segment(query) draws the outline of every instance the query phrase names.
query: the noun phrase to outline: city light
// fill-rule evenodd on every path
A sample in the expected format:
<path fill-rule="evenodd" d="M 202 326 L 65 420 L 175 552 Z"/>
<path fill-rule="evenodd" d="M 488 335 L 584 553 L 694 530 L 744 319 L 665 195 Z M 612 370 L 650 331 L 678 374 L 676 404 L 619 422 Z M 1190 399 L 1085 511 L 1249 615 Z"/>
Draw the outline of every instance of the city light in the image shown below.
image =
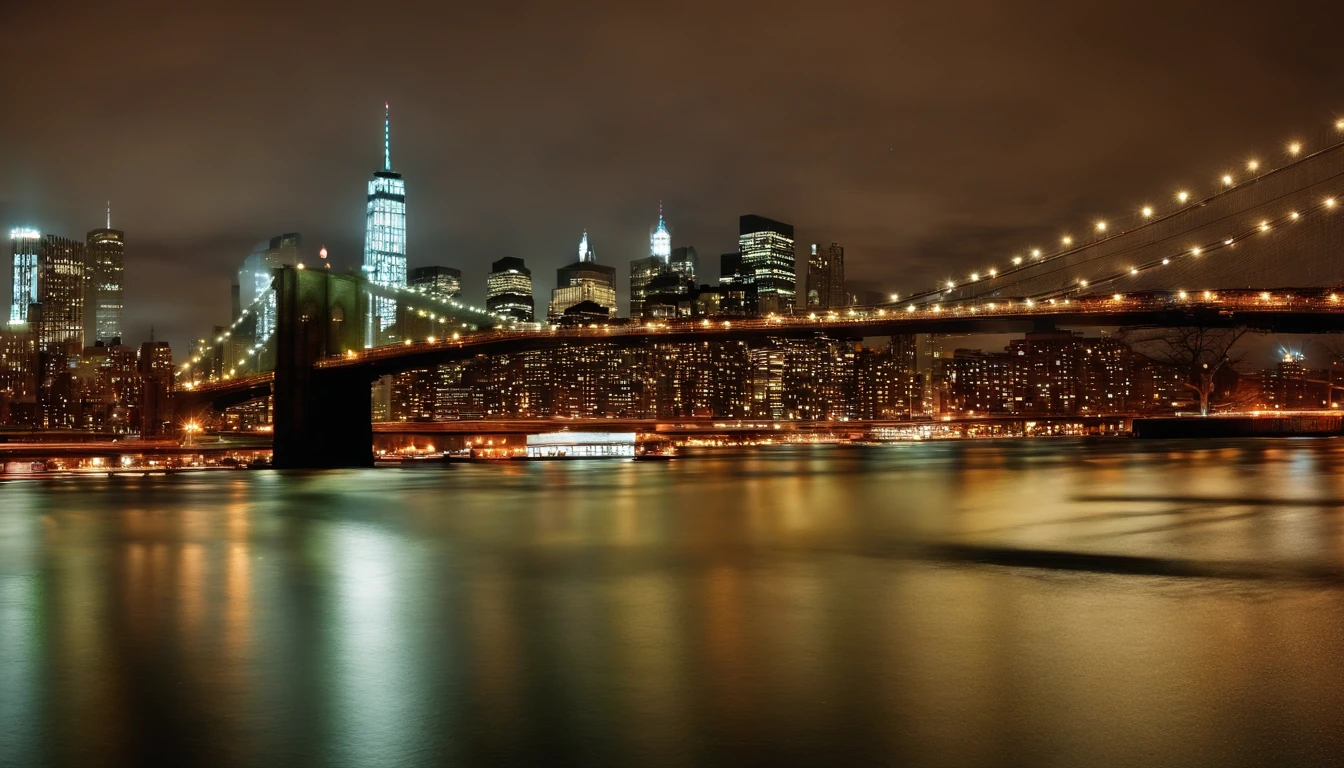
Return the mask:
<path fill-rule="evenodd" d="M 1180 191 L 1177 195 L 1177 198 L 1180 203 L 1185 203 L 1189 200 L 1190 196 L 1188 192 L 1184 191 Z"/>
<path fill-rule="evenodd" d="M 1061 238 L 1061 242 L 1065 247 L 1072 245 L 1073 240 L 1071 236 L 1066 235 Z"/>
<path fill-rule="evenodd" d="M 1141 211 L 1143 218 L 1151 218 L 1154 212 L 1152 207 L 1148 206 L 1144 206 Z"/>
<path fill-rule="evenodd" d="M 1231 186 L 1233 183 L 1233 178 L 1230 174 L 1222 176 L 1222 182 L 1224 186 Z"/>
<path fill-rule="evenodd" d="M 1302 145 L 1298 142 L 1293 142 L 1288 145 L 1288 153 L 1292 156 L 1297 156 L 1301 153 Z"/>
<path fill-rule="evenodd" d="M 37 240 L 41 238 L 40 231 L 30 228 L 15 228 L 10 230 L 10 239 L 15 240 Z"/>
<path fill-rule="evenodd" d="M 1328 208 L 1333 208 L 1335 205 L 1335 198 L 1328 198 L 1324 200 L 1324 206 Z"/>
<path fill-rule="evenodd" d="M 1198 247 L 1193 247 L 1190 252 L 1192 256 L 1199 256 L 1201 253 L 1201 249 Z"/>
<path fill-rule="evenodd" d="M 1022 262 L 1022 257 L 1018 256 L 1014 256 L 1012 259 L 1012 263 L 1015 265 L 1020 265 Z"/>
<path fill-rule="evenodd" d="M 1250 172 L 1254 172 L 1258 170 L 1259 164 L 1257 160 L 1253 159 L 1247 162 L 1247 167 Z"/>
<path fill-rule="evenodd" d="M 1107 223 L 1104 221 L 1097 221 L 1095 225 L 1097 232 L 1105 232 L 1107 228 Z"/>
<path fill-rule="evenodd" d="M 1033 258 L 1040 258 L 1043 252 L 1039 249 L 1034 249 L 1030 252 Z"/>

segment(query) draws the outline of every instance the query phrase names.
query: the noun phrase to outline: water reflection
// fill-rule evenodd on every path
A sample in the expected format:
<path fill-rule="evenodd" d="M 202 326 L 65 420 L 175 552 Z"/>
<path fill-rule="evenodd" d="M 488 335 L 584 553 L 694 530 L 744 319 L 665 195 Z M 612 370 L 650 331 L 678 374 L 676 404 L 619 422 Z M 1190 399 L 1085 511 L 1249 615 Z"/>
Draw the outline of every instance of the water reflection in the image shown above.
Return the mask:
<path fill-rule="evenodd" d="M 1204 444 L 1113 442 L 952 443 L 865 448 L 798 447 L 696 457 L 665 464 L 578 462 L 291 474 L 248 472 L 107 482 L 59 481 L 0 486 L 0 763 L 69 765 L 168 762 L 211 765 L 694 764 L 853 762 L 923 765 L 1150 765 L 1157 754 L 1187 765 L 1312 764 L 1340 755 L 1344 673 L 1337 632 L 1344 617 L 1343 440 Z"/>

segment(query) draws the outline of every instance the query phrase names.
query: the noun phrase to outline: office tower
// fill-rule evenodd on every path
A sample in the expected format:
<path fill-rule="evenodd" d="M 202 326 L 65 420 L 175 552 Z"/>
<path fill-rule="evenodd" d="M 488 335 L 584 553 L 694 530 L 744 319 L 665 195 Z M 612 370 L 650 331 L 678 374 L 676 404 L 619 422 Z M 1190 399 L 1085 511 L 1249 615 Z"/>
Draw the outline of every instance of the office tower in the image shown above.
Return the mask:
<path fill-rule="evenodd" d="M 286 265 L 296 265 L 300 260 L 302 237 L 300 233 L 286 233 L 258 244 L 250 255 L 246 257 L 238 274 L 239 299 L 239 312 L 251 308 L 255 319 L 255 343 L 264 343 L 275 330 L 277 319 L 276 297 L 271 288 L 274 277 L 274 270 Z M 262 295 L 267 295 L 265 300 L 253 306 L 254 302 Z"/>
<path fill-rule="evenodd" d="M 406 231 L 406 204 L 405 185 L 401 174 L 392 171 L 390 160 L 390 116 L 385 103 L 384 169 L 375 172 L 367 187 L 366 232 L 363 266 L 364 276 L 376 285 L 392 288 L 406 287 L 407 278 Z M 378 336 L 396 321 L 396 303 L 394 299 L 376 296 L 372 302 L 366 330 L 366 344 L 373 345 L 378 344 Z"/>
<path fill-rule="evenodd" d="M 443 301 L 458 299 L 461 293 L 461 270 L 440 266 L 418 267 L 411 271 L 409 281 L 410 287 L 428 296 Z"/>
<path fill-rule="evenodd" d="M 811 247 L 807 276 L 807 309 L 832 310 L 846 306 L 850 303 L 845 290 L 844 269 L 844 248 L 834 242 L 828 247 L 820 247 L 814 243 Z"/>
<path fill-rule="evenodd" d="M 141 344 L 137 365 L 141 379 L 140 434 L 144 439 L 170 433 L 172 418 L 173 363 L 171 348 L 167 342 L 148 341 Z"/>
<path fill-rule="evenodd" d="M 553 291 L 547 317 L 554 322 L 563 318 L 565 310 L 583 302 L 591 302 L 604 311 L 609 318 L 616 308 L 616 297 L 614 285 L 614 267 L 597 264 L 585 231 L 579 245 L 579 260 L 557 270 L 557 286 Z"/>
<path fill-rule="evenodd" d="M 27 228 L 15 228 L 10 231 L 13 276 L 12 285 L 12 298 L 8 325 L 15 326 L 26 324 L 30 305 L 38 301 L 38 258 L 41 236 L 38 230 Z"/>
<path fill-rule="evenodd" d="M 37 290 L 37 303 L 41 305 L 39 322 L 36 327 L 38 348 L 43 351 L 59 349 L 69 356 L 77 356 L 84 349 L 85 276 L 87 261 L 85 242 L 47 235 L 40 242 L 38 261 Z"/>
<path fill-rule="evenodd" d="M 37 359 L 34 334 L 21 324 L 10 328 L 0 328 L 0 426 L 36 425 Z"/>
<path fill-rule="evenodd" d="M 663 260 L 656 256 L 652 256 L 630 261 L 630 285 L 629 318 L 638 319 L 644 316 L 644 304 L 648 286 L 655 276 L 660 275 L 665 267 Z"/>
<path fill-rule="evenodd" d="M 670 270 L 678 274 L 687 280 L 693 283 L 697 282 L 698 264 L 698 255 L 694 247 L 687 246 L 672 249 L 669 265 Z"/>
<path fill-rule="evenodd" d="M 740 216 L 739 245 L 743 268 L 749 272 L 756 291 L 755 314 L 763 315 L 772 313 L 789 314 L 794 308 L 796 288 L 796 270 L 794 260 L 793 226 L 756 215 Z"/>
<path fill-rule="evenodd" d="M 492 263 L 492 269 L 487 278 L 487 309 L 492 312 L 507 314 L 522 322 L 533 322 L 535 312 L 532 281 L 530 270 L 526 267 L 523 260 L 515 257 L 506 257 Z"/>
<path fill-rule="evenodd" d="M 87 232 L 86 244 L 89 261 L 86 277 L 88 282 L 86 314 L 86 342 L 102 341 L 109 344 L 123 336 L 123 316 L 124 232 L 111 227 L 109 203 L 106 227 Z"/>

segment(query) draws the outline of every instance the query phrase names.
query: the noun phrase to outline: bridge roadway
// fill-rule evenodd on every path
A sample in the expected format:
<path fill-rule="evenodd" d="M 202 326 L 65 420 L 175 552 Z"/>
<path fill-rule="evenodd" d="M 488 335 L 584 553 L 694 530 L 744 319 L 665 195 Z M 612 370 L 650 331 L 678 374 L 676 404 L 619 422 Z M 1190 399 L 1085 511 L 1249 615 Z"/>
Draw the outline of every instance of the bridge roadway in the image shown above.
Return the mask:
<path fill-rule="evenodd" d="M 482 354 L 502 354 L 559 347 L 576 342 L 606 342 L 632 346 L 647 342 L 678 343 L 828 335 L 844 339 L 922 333 L 956 333 L 989 334 L 1022 333 L 1047 327 L 1191 326 L 1222 327 L 1244 326 L 1260 331 L 1286 333 L 1344 332 L 1344 299 L 1326 289 L 1281 289 L 1272 291 L 1239 290 L 1130 294 L 1044 301 L 1016 300 L 971 302 L 910 308 L 897 306 L 860 308 L 824 315 L 798 315 L 751 319 L 724 319 L 578 327 L 553 327 L 540 331 L 493 330 L 454 338 L 436 338 L 356 351 L 317 362 L 317 369 L 362 369 L 372 377 L 429 367 Z"/>

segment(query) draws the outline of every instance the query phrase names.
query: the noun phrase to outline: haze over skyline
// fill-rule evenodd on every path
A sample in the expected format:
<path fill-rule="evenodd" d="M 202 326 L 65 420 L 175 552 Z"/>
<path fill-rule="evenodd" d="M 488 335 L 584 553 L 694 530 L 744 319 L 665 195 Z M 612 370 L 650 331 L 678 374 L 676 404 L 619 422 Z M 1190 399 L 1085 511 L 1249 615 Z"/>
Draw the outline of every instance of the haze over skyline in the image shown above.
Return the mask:
<path fill-rule="evenodd" d="M 382 164 L 382 104 L 391 102 L 393 163 L 408 182 L 409 264 L 461 268 L 466 299 L 480 305 L 491 260 L 518 255 L 532 268 L 539 308 L 586 228 L 599 261 L 616 267 L 623 311 L 629 260 L 644 257 L 662 199 L 675 246 L 695 245 L 710 283 L 720 254 L 735 248 L 737 216 L 753 212 L 795 224 L 799 243 L 840 241 L 854 285 L 906 292 L 1036 243 L 1049 247 L 1062 231 L 1164 202 L 1179 187 L 1207 194 L 1221 173 L 1257 156 L 1266 159 L 1294 137 L 1311 143 L 1344 109 L 1335 89 L 1344 65 L 1332 55 L 1331 24 L 1241 1 L 1203 9 L 1132 3 L 1119 12 L 1046 4 L 1031 12 L 980 1 L 877 9 L 792 3 L 634 7 L 612 3 L 443 9 L 430 3 L 381 8 L 370 24 L 367 4 L 329 2 L 320 15 L 244 2 L 208 19 L 171 4 L 146 2 L 91 8 L 58 2 L 0 11 L 7 26 L 72 42 L 67 54 L 17 61 L 9 93 L 21 94 L 27 119 L 6 120 L 0 145 L 0 222 L 78 238 L 104 223 L 104 202 L 111 198 L 113 226 L 127 231 L 126 295 L 128 336 L 147 339 L 151 323 L 177 350 L 229 317 L 228 282 L 256 241 L 298 230 L 313 255 L 326 244 L 338 269 L 356 266 L 362 255 L 366 178 Z"/>

